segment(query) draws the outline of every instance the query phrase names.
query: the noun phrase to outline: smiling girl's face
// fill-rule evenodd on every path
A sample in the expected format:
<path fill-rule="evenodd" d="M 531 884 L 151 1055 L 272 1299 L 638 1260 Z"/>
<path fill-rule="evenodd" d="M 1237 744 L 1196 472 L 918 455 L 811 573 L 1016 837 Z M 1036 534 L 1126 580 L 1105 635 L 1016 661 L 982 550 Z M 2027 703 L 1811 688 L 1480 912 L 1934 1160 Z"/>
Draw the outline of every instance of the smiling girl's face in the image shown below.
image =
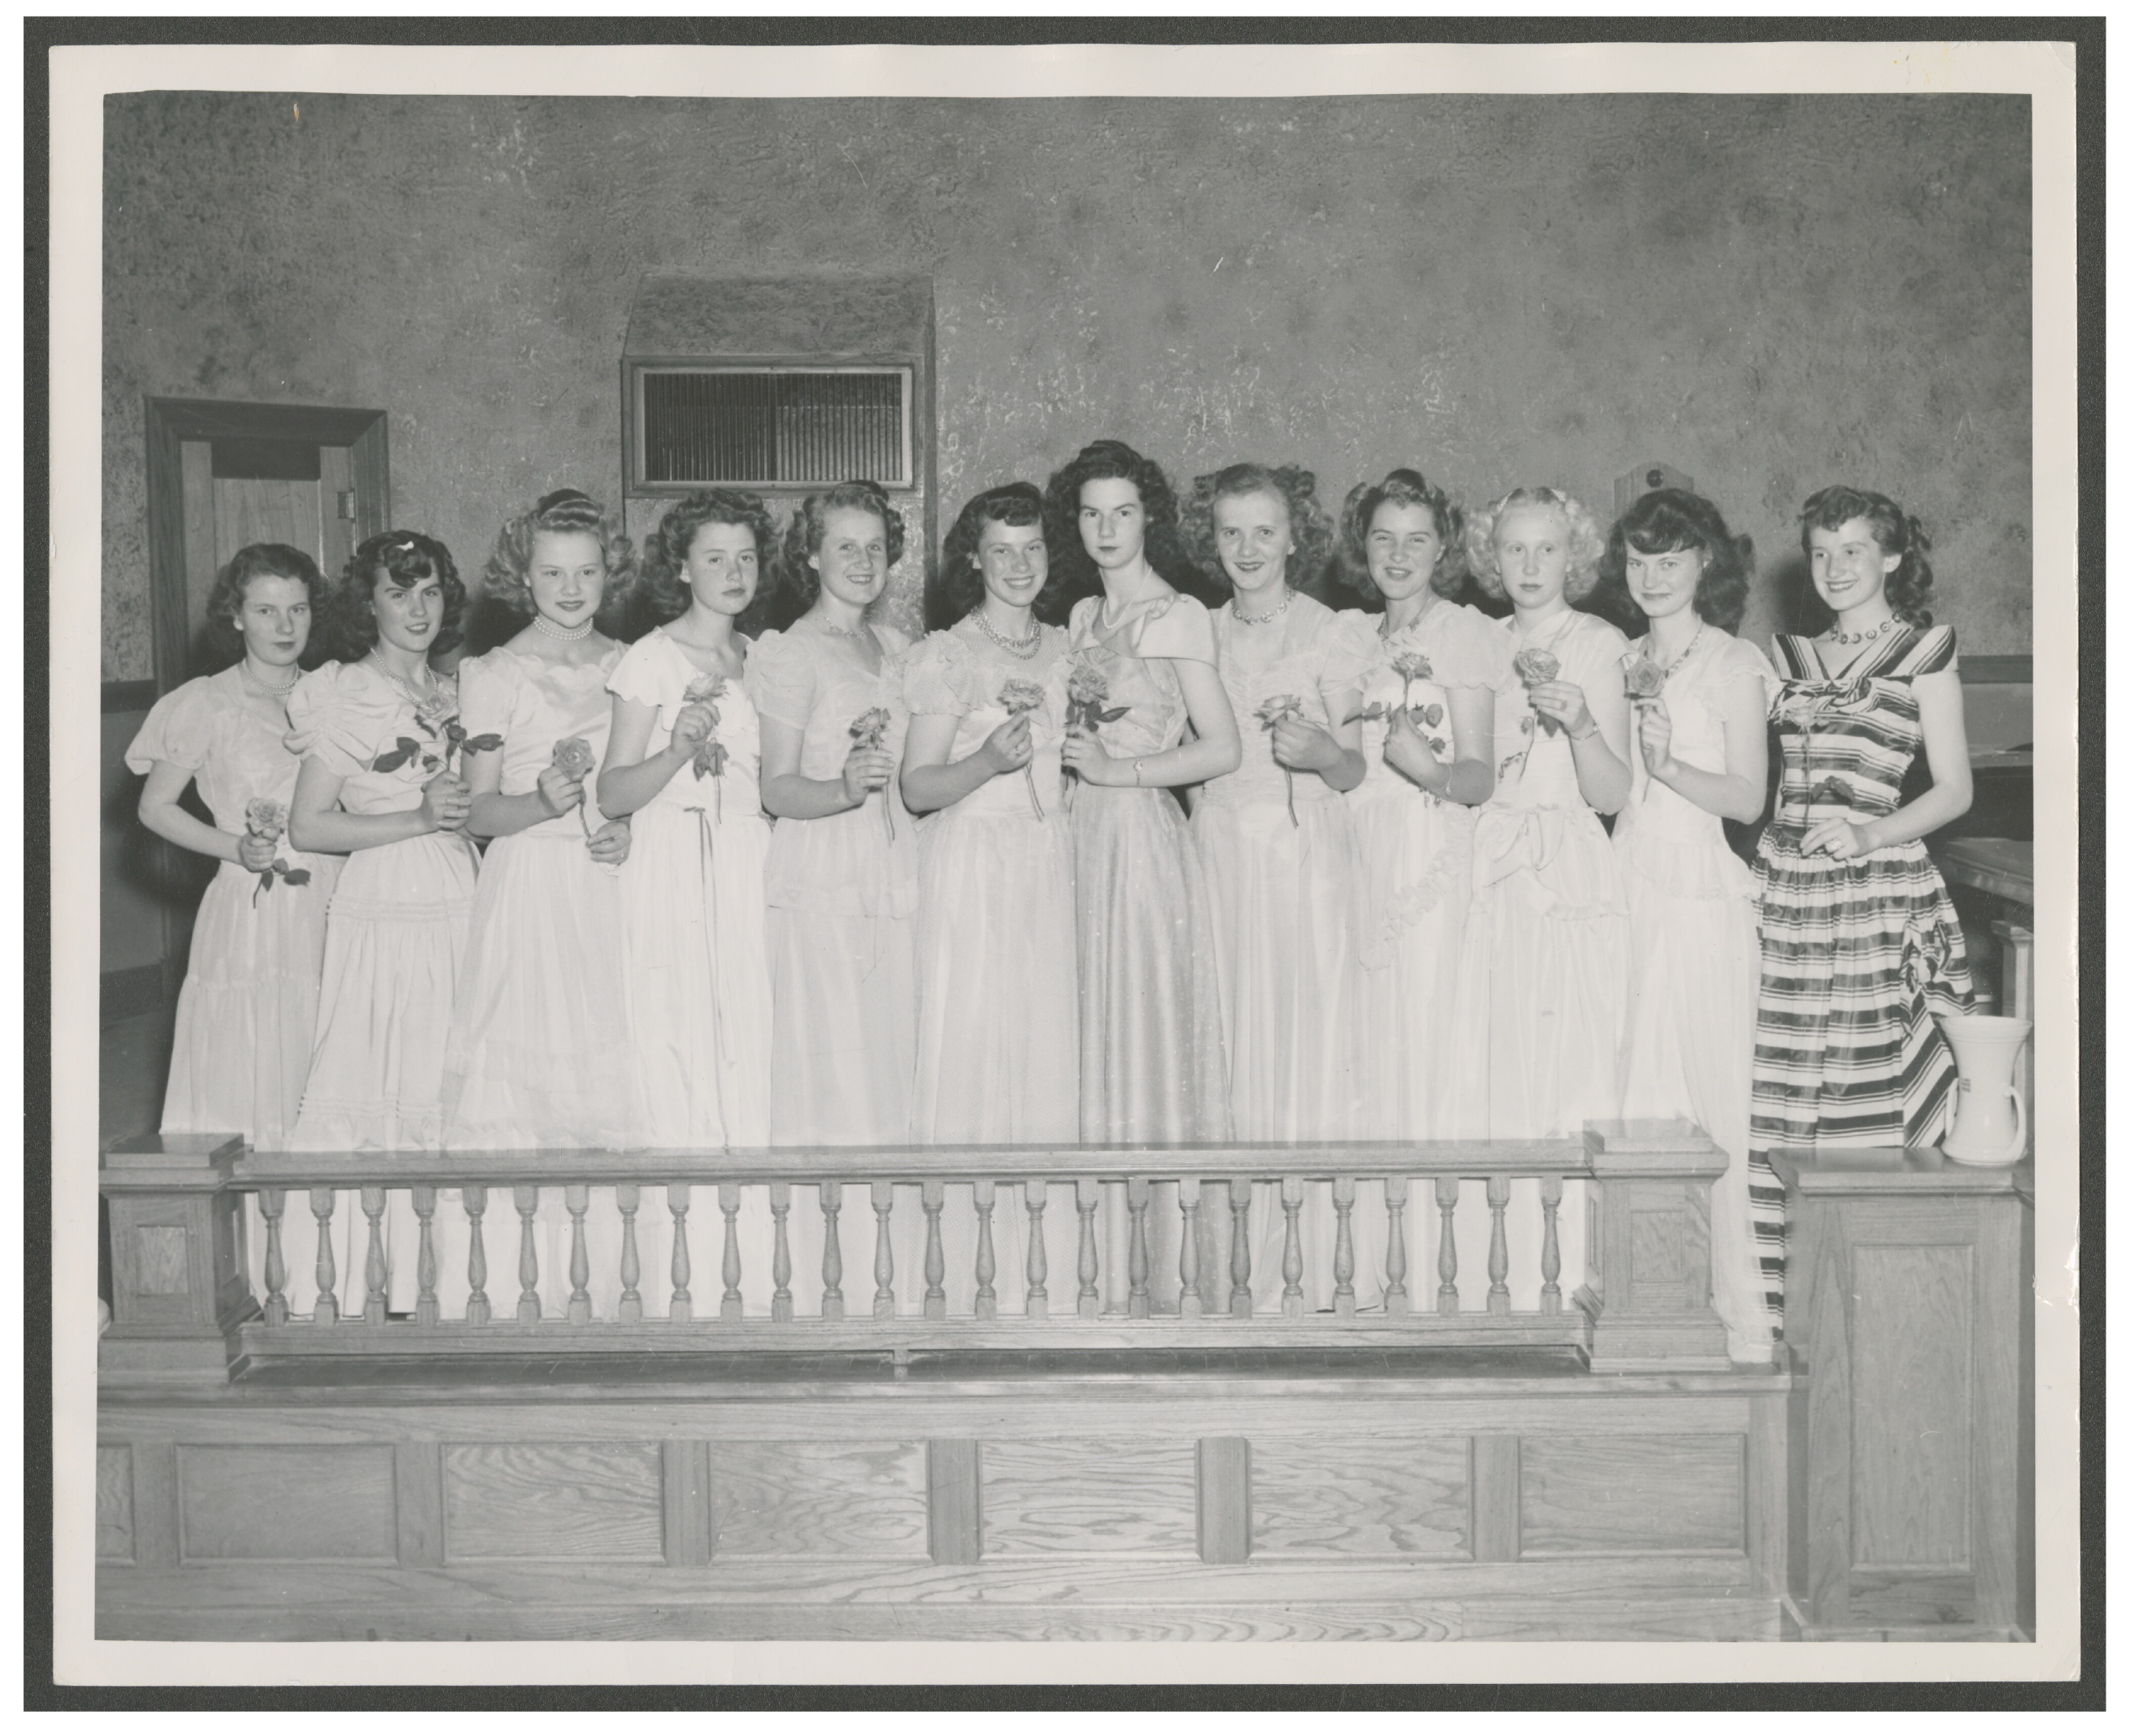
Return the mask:
<path fill-rule="evenodd" d="M 1902 555 L 1884 551 L 1871 523 L 1863 517 L 1851 519 L 1833 530 L 1814 526 L 1808 536 L 1808 557 L 1812 580 L 1821 599 L 1839 616 L 1884 600 L 1886 578 L 1901 565 Z"/>
<path fill-rule="evenodd" d="M 591 619 L 603 599 L 605 576 L 601 543 L 593 533 L 586 531 L 538 531 L 534 536 L 529 568 L 529 583 L 538 613 L 562 626 L 575 629 Z"/>
<path fill-rule="evenodd" d="M 382 565 L 374 569 L 372 602 L 381 641 L 405 651 L 419 655 L 426 653 L 442 625 L 445 606 L 444 588 L 437 576 L 425 575 L 406 585 L 395 583 L 388 568 Z"/>
<path fill-rule="evenodd" d="M 1701 550 L 1686 547 L 1648 555 L 1630 547 L 1625 551 L 1625 573 L 1629 590 L 1645 614 L 1653 619 L 1670 618 L 1692 607 L 1705 562 Z"/>
<path fill-rule="evenodd" d="M 857 608 L 866 608 L 883 592 L 888 578 L 888 536 L 886 523 L 876 513 L 864 508 L 833 508 L 824 515 L 823 536 L 817 551 L 808 557 L 809 564 L 818 573 L 822 588 L 831 595 Z"/>
<path fill-rule="evenodd" d="M 257 665 L 271 668 L 295 667 L 308 641 L 312 611 L 309 588 L 302 580 L 270 573 L 248 579 L 236 619 L 248 657 Z"/>
<path fill-rule="evenodd" d="M 1284 580 L 1285 564 L 1295 551 L 1289 504 L 1264 489 L 1245 494 L 1222 496 L 1212 504 L 1213 538 L 1222 565 L 1235 588 L 1253 593 Z"/>
<path fill-rule="evenodd" d="M 1017 526 L 992 520 L 982 520 L 975 560 L 987 594 L 1012 610 L 1031 608 L 1047 578 L 1048 558 L 1044 527 L 1039 523 Z"/>
<path fill-rule="evenodd" d="M 1494 544 L 1499 575 L 1505 593 L 1518 609 L 1535 610 L 1548 607 L 1562 598 L 1569 562 L 1569 526 L 1562 513 L 1550 505 L 1523 504 L 1504 513 L 1496 529 Z"/>
<path fill-rule="evenodd" d="M 1430 582 L 1444 548 L 1431 509 L 1421 504 L 1385 501 L 1378 506 L 1371 520 L 1365 543 L 1370 578 L 1386 602 L 1400 602 L 1417 595 Z"/>
<path fill-rule="evenodd" d="M 1104 573 L 1134 566 L 1143 555 L 1146 520 L 1144 505 L 1135 484 L 1125 478 L 1099 478 L 1083 483 L 1080 493 L 1079 531 L 1086 553 Z"/>
<path fill-rule="evenodd" d="M 695 531 L 683 563 L 683 573 L 699 608 L 730 617 L 740 614 L 756 596 L 760 579 L 760 557 L 756 535 L 748 525 L 709 522 Z"/>

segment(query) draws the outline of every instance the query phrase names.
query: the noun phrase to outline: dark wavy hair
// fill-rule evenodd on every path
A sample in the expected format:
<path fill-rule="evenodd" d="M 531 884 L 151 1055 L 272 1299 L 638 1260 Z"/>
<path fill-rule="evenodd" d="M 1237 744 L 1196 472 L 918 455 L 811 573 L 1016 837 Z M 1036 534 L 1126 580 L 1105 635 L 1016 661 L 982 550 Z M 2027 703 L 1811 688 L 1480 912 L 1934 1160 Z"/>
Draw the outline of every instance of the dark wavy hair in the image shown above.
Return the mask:
<path fill-rule="evenodd" d="M 772 520 L 760 494 L 740 489 L 712 489 L 696 491 L 672 503 L 646 540 L 639 567 L 639 591 L 651 623 L 665 623 L 680 617 L 690 606 L 693 594 L 683 569 L 699 531 L 711 523 L 740 526 L 751 530 L 760 566 L 758 589 L 736 623 L 748 631 L 759 625 L 777 580 L 773 567 L 777 551 Z"/>
<path fill-rule="evenodd" d="M 1646 617 L 1626 582 L 1626 555 L 1630 549 L 1646 556 L 1689 549 L 1701 555 L 1702 567 L 1693 604 L 1700 620 L 1728 633 L 1735 633 L 1740 622 L 1753 571 L 1754 549 L 1750 537 L 1731 533 L 1719 510 L 1706 498 L 1680 489 L 1662 489 L 1642 494 L 1611 528 L 1593 602 L 1633 630 L 1639 625 L 1646 631 Z"/>
<path fill-rule="evenodd" d="M 1809 558 L 1813 529 L 1836 531 L 1855 518 L 1867 520 L 1883 553 L 1901 556 L 1901 563 L 1886 577 L 1883 592 L 1893 613 L 1921 629 L 1932 624 L 1930 598 L 1934 576 L 1928 557 L 1932 542 L 1916 517 L 1905 514 L 1894 500 L 1880 494 L 1835 485 L 1820 490 L 1804 501 L 1800 517 L 1802 552 Z M 1834 614 L 1808 578 L 1808 587 L 1816 613 L 1833 620 Z"/>
<path fill-rule="evenodd" d="M 438 580 L 444 599 L 444 614 L 431 649 L 434 654 L 458 643 L 461 617 L 468 595 L 449 552 L 442 543 L 422 533 L 394 530 L 365 539 L 348 561 L 334 588 L 335 613 L 343 655 L 359 658 L 375 646 L 379 635 L 372 599 L 376 574 L 384 570 L 392 585 L 405 589 L 427 578 Z"/>
<path fill-rule="evenodd" d="M 277 577 L 303 583 L 313 616 L 302 655 L 306 662 L 317 661 L 333 629 L 333 591 L 311 556 L 297 548 L 280 543 L 258 543 L 240 548 L 217 573 L 205 606 L 212 646 L 217 655 L 233 661 L 243 655 L 243 641 L 238 621 L 250 582 L 262 577 Z"/>
<path fill-rule="evenodd" d="M 546 494 L 530 510 L 508 520 L 501 528 L 483 573 L 483 595 L 522 626 L 535 616 L 536 609 L 529 577 L 536 536 L 542 532 L 583 534 L 596 539 L 604 567 L 603 595 L 598 614 L 613 611 L 632 578 L 636 564 L 631 546 L 618 520 L 584 492 L 568 487 Z"/>
<path fill-rule="evenodd" d="M 1285 583 L 1296 590 L 1321 580 L 1336 534 L 1332 519 L 1318 501 L 1315 473 L 1298 466 L 1239 463 L 1196 478 L 1181 513 L 1181 534 L 1185 552 L 1201 573 L 1231 593 L 1232 587 L 1216 542 L 1215 509 L 1218 500 L 1262 494 L 1271 495 L 1286 506 L 1294 548 L 1285 564 Z"/>
<path fill-rule="evenodd" d="M 1046 506 L 1042 491 L 1032 483 L 1020 481 L 991 488 L 967 500 L 945 539 L 932 607 L 933 625 L 947 627 L 979 607 L 986 595 L 978 557 L 985 524 L 991 522 L 1018 528 L 1044 523 Z M 1059 621 L 1067 586 L 1050 551 L 1048 573 L 1034 600 L 1036 618 Z"/>
<path fill-rule="evenodd" d="M 858 510 L 876 515 L 886 528 L 887 568 L 897 567 L 904 552 L 905 534 L 903 520 L 881 484 L 858 478 L 805 496 L 788 520 L 782 540 L 779 565 L 781 583 L 800 614 L 814 606 L 820 589 L 819 575 L 809 564 L 809 557 L 817 553 L 824 538 L 826 515 L 838 510 Z"/>
<path fill-rule="evenodd" d="M 1068 599 L 1096 594 L 1103 588 L 1096 566 L 1085 550 L 1079 528 L 1081 489 L 1087 482 L 1110 478 L 1129 481 L 1137 490 L 1145 512 L 1144 559 L 1169 583 L 1215 604 L 1230 597 L 1230 587 L 1213 588 L 1185 557 L 1180 541 L 1179 500 L 1162 467 L 1121 441 L 1103 438 L 1089 443 L 1068 463 L 1051 475 L 1045 490 L 1045 517 L 1052 575 L 1060 574 Z"/>
<path fill-rule="evenodd" d="M 1377 484 L 1360 484 L 1350 491 L 1341 510 L 1339 552 L 1335 569 L 1347 585 L 1371 604 L 1379 605 L 1384 600 L 1370 574 L 1367 544 L 1375 514 L 1384 504 L 1423 507 L 1430 512 L 1441 546 L 1429 582 L 1434 592 L 1452 600 L 1463 594 L 1468 573 L 1464 513 L 1441 489 L 1427 483 L 1417 469 L 1398 468 Z"/>

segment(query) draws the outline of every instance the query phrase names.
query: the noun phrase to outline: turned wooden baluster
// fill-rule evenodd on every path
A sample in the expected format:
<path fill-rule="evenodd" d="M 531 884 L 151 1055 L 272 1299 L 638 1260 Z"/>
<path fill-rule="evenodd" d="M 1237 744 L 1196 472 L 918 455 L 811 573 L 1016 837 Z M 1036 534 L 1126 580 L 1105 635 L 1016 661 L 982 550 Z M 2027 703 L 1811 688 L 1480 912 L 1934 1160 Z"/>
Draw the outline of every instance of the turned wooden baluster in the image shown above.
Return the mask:
<path fill-rule="evenodd" d="M 832 1180 L 819 1183 L 819 1203 L 824 1222 L 824 1249 L 821 1268 L 824 1289 L 821 1312 L 823 1318 L 835 1320 L 844 1319 L 844 1298 L 840 1286 L 843 1270 L 841 1254 L 838 1237 L 838 1221 L 841 1207 L 840 1184 Z"/>
<path fill-rule="evenodd" d="M 366 1294 L 362 1316 L 367 1325 L 384 1325 L 387 1311 L 387 1265 L 384 1247 L 383 1217 L 385 1207 L 385 1189 L 382 1186 L 366 1186 L 359 1189 L 360 1206 L 367 1222 L 367 1245 L 364 1269 Z"/>
<path fill-rule="evenodd" d="M 724 1289 L 719 1305 L 719 1318 L 726 1322 L 742 1319 L 743 1305 L 740 1286 L 741 1267 L 738 1230 L 738 1217 L 740 1202 L 740 1184 L 725 1183 L 718 1185 L 718 1200 L 724 1219 L 724 1243 L 722 1268 Z"/>
<path fill-rule="evenodd" d="M 486 1293 L 487 1264 L 484 1237 L 484 1219 L 487 1201 L 487 1188 L 481 1186 L 464 1186 L 462 1190 L 463 1207 L 469 1223 L 470 1236 L 468 1268 L 469 1291 L 464 1317 L 469 1325 L 485 1326 L 491 1320 L 490 1303 Z"/>
<path fill-rule="evenodd" d="M 310 1193 L 310 1207 L 317 1224 L 315 1323 L 333 1325 L 339 1316 L 336 1294 L 336 1265 L 332 1242 L 332 1221 L 335 1206 L 334 1190 L 315 1188 Z"/>
<path fill-rule="evenodd" d="M 793 1322 L 794 1305 L 790 1284 L 792 1265 L 788 1238 L 788 1217 L 791 1208 L 791 1184 L 782 1181 L 768 1184 L 769 1203 L 774 1222 L 774 1243 L 772 1270 L 774 1287 L 771 1302 L 771 1318 L 777 1322 Z"/>
<path fill-rule="evenodd" d="M 1354 1316 L 1358 1303 L 1353 1281 L 1356 1271 L 1352 1219 L 1356 1195 L 1356 1178 L 1343 1176 L 1332 1179 L 1333 1200 L 1337 1217 L 1336 1244 L 1333 1256 L 1334 1315 L 1341 1318 Z"/>
<path fill-rule="evenodd" d="M 1504 1315 L 1510 1311 L 1510 1293 L 1505 1281 L 1509 1267 L 1505 1221 L 1510 1190 L 1510 1179 L 1504 1174 L 1489 1177 L 1486 1192 L 1492 1217 L 1487 1269 L 1489 1278 L 1489 1313 Z"/>
<path fill-rule="evenodd" d="M 944 1195 L 944 1183 L 939 1180 L 922 1183 L 922 1200 L 926 1225 L 923 1273 L 925 1283 L 923 1310 L 924 1318 L 942 1319 L 946 1312 L 945 1291 L 943 1284 L 945 1270 L 941 1235 L 941 1220 Z"/>
<path fill-rule="evenodd" d="M 1128 1312 L 1132 1318 L 1149 1318 L 1152 1310 L 1149 1288 L 1149 1258 L 1147 1241 L 1147 1213 L 1148 1210 L 1150 1184 L 1147 1178 L 1133 1178 L 1128 1183 L 1127 1195 L 1130 1221 L 1128 1265 Z"/>
<path fill-rule="evenodd" d="M 1231 1260 L 1232 1287 L 1229 1301 L 1231 1314 L 1236 1317 L 1251 1317 L 1253 1307 L 1251 1284 L 1251 1257 L 1248 1218 L 1253 1196 L 1253 1184 L 1247 1177 L 1236 1177 L 1232 1179 L 1228 1191 L 1232 1220 Z"/>
<path fill-rule="evenodd" d="M 1185 1319 L 1198 1318 L 1202 1315 L 1197 1233 L 1201 1209 L 1202 1182 L 1201 1179 L 1184 1179 L 1179 1184 L 1179 1204 L 1182 1221 L 1182 1240 L 1180 1258 L 1180 1294 L 1178 1305 L 1180 1315 Z"/>
<path fill-rule="evenodd" d="M 614 1191 L 621 1221 L 622 1243 L 620 1265 L 620 1292 L 617 1318 L 621 1324 L 640 1323 L 643 1317 L 643 1300 L 637 1288 L 641 1269 L 636 1240 L 636 1220 L 640 1205 L 640 1187 L 636 1184 L 618 1184 Z"/>
<path fill-rule="evenodd" d="M 1047 1201 L 1046 1181 L 1028 1179 L 1024 1184 L 1025 1205 L 1028 1216 L 1028 1239 L 1027 1268 L 1028 1287 L 1024 1312 L 1028 1319 L 1045 1319 L 1049 1311 L 1046 1281 L 1048 1268 L 1044 1235 L 1044 1221 Z"/>
<path fill-rule="evenodd" d="M 1459 1293 L 1455 1281 L 1459 1272 L 1458 1252 L 1452 1218 L 1460 1200 L 1461 1179 L 1452 1176 L 1436 1176 L 1434 1192 L 1440 1215 L 1440 1234 L 1438 1269 L 1441 1282 L 1437 1295 L 1437 1312 L 1447 1316 L 1460 1313 Z"/>
<path fill-rule="evenodd" d="M 672 1289 L 668 1314 L 672 1322 L 689 1321 L 693 1314 L 691 1293 L 688 1288 L 691 1273 L 687 1221 L 691 1191 L 688 1184 L 671 1183 L 667 1187 L 667 1202 L 672 1221 L 671 1273 Z"/>
<path fill-rule="evenodd" d="M 887 1181 L 873 1181 L 871 1184 L 871 1205 L 876 1221 L 876 1228 L 873 1274 L 876 1284 L 872 1299 L 872 1318 L 882 1319 L 897 1316 L 897 1299 L 892 1287 L 894 1268 L 891 1221 L 893 1202 L 893 1184 Z"/>
<path fill-rule="evenodd" d="M 419 1326 L 437 1326 L 441 1315 L 436 1291 L 437 1263 L 433 1223 L 436 1209 L 436 1186 L 415 1184 L 411 1189 L 412 1205 L 420 1225 L 416 1272 L 418 1284 L 414 1319 Z"/>
<path fill-rule="evenodd" d="M 280 1188 L 262 1188 L 258 1197 L 265 1226 L 264 1278 L 268 1291 L 262 1310 L 264 1324 L 277 1327 L 288 1323 L 289 1308 L 285 1290 L 286 1278 L 280 1237 L 282 1218 L 285 1208 L 285 1190 Z"/>
<path fill-rule="evenodd" d="M 1561 1267 L 1557 1221 L 1558 1208 L 1562 1196 L 1562 1179 L 1558 1174 L 1540 1177 L 1541 1196 L 1544 1218 L 1541 1263 L 1542 1281 L 1539 1304 L 1541 1314 L 1557 1314 L 1562 1311 L 1562 1292 L 1557 1282 Z"/>
<path fill-rule="evenodd" d="M 1388 1254 L 1385 1264 L 1388 1279 L 1384 1290 L 1384 1312 L 1392 1316 L 1409 1314 L 1409 1296 L 1405 1283 L 1407 1268 L 1403 1216 L 1409 1195 L 1410 1179 L 1404 1177 L 1386 1177 L 1384 1184 L 1389 1222 Z"/>
<path fill-rule="evenodd" d="M 1097 1179 L 1082 1178 L 1076 1182 L 1076 1207 L 1079 1217 L 1078 1290 L 1077 1312 L 1080 1318 L 1097 1319 L 1101 1312 L 1097 1283 L 1099 1266 L 1096 1231 L 1096 1216 L 1100 1198 L 1100 1185 Z"/>
<path fill-rule="evenodd" d="M 1305 1298 L 1301 1282 L 1304 1268 L 1300 1221 L 1304 1194 L 1304 1179 L 1297 1177 L 1285 1177 L 1279 1183 L 1285 1226 L 1281 1270 L 1284 1284 L 1281 1299 L 1281 1314 L 1287 1318 L 1301 1318 L 1305 1313 Z"/>
<path fill-rule="evenodd" d="M 534 1221 L 539 1201 L 539 1188 L 517 1185 L 512 1190 L 515 1209 L 521 1222 L 518 1272 L 521 1288 L 515 1317 L 521 1323 L 537 1322 L 542 1317 L 542 1304 L 536 1287 L 540 1277 Z"/>
<path fill-rule="evenodd" d="M 993 1179 L 976 1179 L 973 1184 L 973 1199 L 976 1218 L 977 1238 L 975 1269 L 976 1284 L 975 1319 L 992 1320 L 997 1317 L 997 1299 L 993 1284 L 996 1266 L 992 1235 L 992 1221 L 996 1184 Z"/>
<path fill-rule="evenodd" d="M 568 1271 L 571 1288 L 568 1300 L 567 1318 L 570 1324 L 586 1324 L 592 1320 L 591 1295 L 587 1287 L 590 1271 L 585 1232 L 585 1219 L 589 1202 L 589 1184 L 567 1184 L 564 1195 L 572 1227 Z"/>

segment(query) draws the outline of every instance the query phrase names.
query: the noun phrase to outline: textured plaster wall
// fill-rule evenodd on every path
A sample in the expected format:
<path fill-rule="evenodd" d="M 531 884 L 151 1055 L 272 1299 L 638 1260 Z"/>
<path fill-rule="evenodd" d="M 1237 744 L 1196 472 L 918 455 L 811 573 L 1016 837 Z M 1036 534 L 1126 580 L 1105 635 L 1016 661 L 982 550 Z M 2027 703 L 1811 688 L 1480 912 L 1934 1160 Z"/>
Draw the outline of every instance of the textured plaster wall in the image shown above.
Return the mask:
<path fill-rule="evenodd" d="M 1615 476 L 1649 459 L 1687 471 L 1759 544 L 1764 574 L 1745 630 L 1776 625 L 1799 499 L 1842 478 L 1894 493 L 1938 540 L 1939 608 L 1975 652 L 2029 649 L 2029 124 L 2023 99 L 1602 97 L 1193 101 L 700 102 L 179 94 L 112 98 L 107 109 L 103 583 L 106 678 L 149 675 L 142 416 L 144 394 L 342 404 L 388 410 L 395 520 L 442 536 L 473 573 L 505 512 L 567 480 L 615 495 L 620 471 L 617 358 L 641 272 L 916 271 L 935 279 L 942 524 L 977 487 L 1048 471 L 1091 437 L 1118 434 L 1159 458 L 1179 478 L 1242 457 L 1311 464 L 1334 509 L 1353 481 L 1414 462 L 1473 502 L 1518 481 L 1558 481 L 1608 513 Z M 918 551 L 899 575 L 903 613 L 919 593 Z"/>

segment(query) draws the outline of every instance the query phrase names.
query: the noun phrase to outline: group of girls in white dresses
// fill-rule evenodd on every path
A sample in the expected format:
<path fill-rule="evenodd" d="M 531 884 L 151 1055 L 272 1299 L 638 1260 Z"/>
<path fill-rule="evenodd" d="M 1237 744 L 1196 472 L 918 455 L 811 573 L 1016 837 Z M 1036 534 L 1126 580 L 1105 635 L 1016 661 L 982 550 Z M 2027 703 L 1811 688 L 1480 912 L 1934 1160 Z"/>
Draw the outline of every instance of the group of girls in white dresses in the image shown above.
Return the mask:
<path fill-rule="evenodd" d="M 1305 470 L 1241 463 L 1200 478 L 1183 503 L 1151 459 L 1102 440 L 1049 479 L 992 489 L 966 504 L 945 543 L 937 600 L 951 625 L 915 642 L 871 616 L 906 541 L 902 516 L 876 484 L 846 483 L 803 499 L 779 540 L 758 496 L 708 489 L 672 506 L 636 563 L 613 517 L 576 490 L 552 494 L 500 531 L 484 589 L 525 625 L 447 677 L 429 660 L 467 599 L 448 552 L 412 532 L 369 538 L 332 589 L 296 549 L 249 548 L 222 574 L 210 611 L 243 641 L 241 661 L 160 700 L 131 752 L 154 830 L 227 862 L 205 902 L 183 995 L 164 1126 L 304 1149 L 1520 1139 L 1576 1133 L 1588 1120 L 1686 1115 L 1728 1153 L 1716 1195 L 1714 1293 L 1735 1357 L 1766 1359 L 1782 1251 L 1769 1146 L 1923 1142 L 1943 1131 L 1954 1074 L 1929 1016 L 1970 1004 L 1959 926 L 1919 839 L 1969 805 L 1952 630 L 1928 628 L 1923 533 L 1882 496 L 1829 489 L 1807 503 L 1803 539 L 1830 631 L 1783 643 L 1783 675 L 1735 636 L 1751 556 L 1708 501 L 1676 489 L 1645 495 L 1607 536 L 1560 489 L 1519 488 L 1468 518 L 1413 469 L 1353 489 L 1334 524 Z M 1785 742 L 1780 800 L 1750 873 L 1721 829 L 1764 809 L 1771 723 Z M 1516 1305 L 1538 1294 L 1536 1183 L 1508 1216 Z M 613 1272 L 565 1297 L 555 1258 L 545 1261 L 544 1312 L 640 1308 Z M 627 647 L 601 630 L 635 570 L 657 626 Z M 1258 1295 L 1279 1282 L 1274 1188 L 1252 1207 Z M 299 674 L 312 617 L 332 611 L 348 659 Z M 800 617 L 751 635 L 775 567 Z M 1304 588 L 1329 564 L 1368 607 L 1333 610 Z M 1075 1213 L 1050 1215 L 1050 1266 L 1075 1271 Z M 972 1214 L 945 1213 L 953 1273 L 971 1268 Z M 1636 643 L 1581 603 L 1593 588 L 1649 629 Z M 1580 1273 L 1583 1214 L 1573 1200 L 1559 1214 L 1566 1268 Z M 795 1214 L 795 1266 L 816 1270 L 823 1228 Z M 1899 778 L 1922 745 L 1933 787 L 1902 806 Z M 1514 612 L 1503 622 L 1457 600 L 1468 577 Z M 1359 1294 L 1379 1293 L 1378 1237 L 1361 1240 Z M 1328 1185 L 1308 1200 L 1310 1233 L 1331 1240 Z M 920 1210 L 900 1189 L 892 1222 L 910 1248 Z M 1182 588 L 1197 570 L 1231 595 L 1211 608 Z M 1415 1188 L 1411 1247 L 1426 1250 L 1430 1200 Z M 197 779 L 212 828 L 178 805 Z"/>

